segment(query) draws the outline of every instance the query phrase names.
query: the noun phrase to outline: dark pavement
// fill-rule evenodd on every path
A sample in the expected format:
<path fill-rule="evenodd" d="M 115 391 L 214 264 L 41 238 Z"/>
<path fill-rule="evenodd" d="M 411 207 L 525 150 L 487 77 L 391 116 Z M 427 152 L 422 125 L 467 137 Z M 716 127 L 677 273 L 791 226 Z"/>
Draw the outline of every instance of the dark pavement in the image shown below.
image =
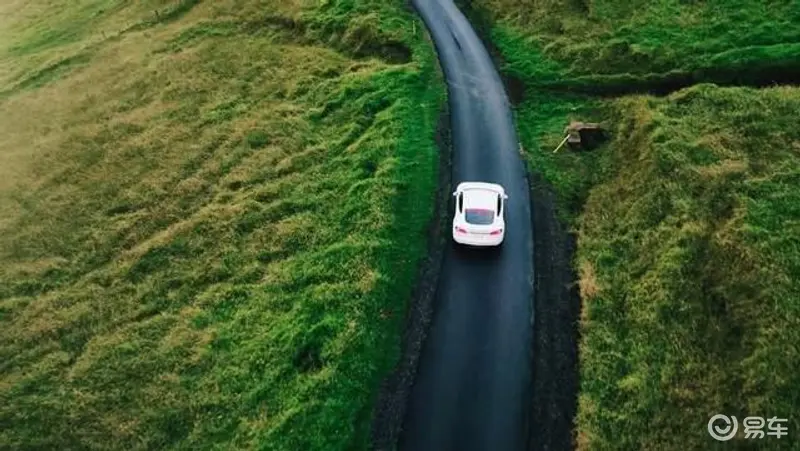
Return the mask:
<path fill-rule="evenodd" d="M 463 249 L 448 240 L 434 306 L 434 315 L 422 352 L 399 443 L 399 450 L 420 451 L 513 451 L 526 449 L 531 399 L 533 262 L 530 201 L 525 169 L 519 153 L 509 101 L 489 54 L 465 17 L 450 0 L 413 0 L 414 4 L 425 22 L 435 43 L 448 85 L 454 151 L 452 158 L 452 186 L 464 181 L 482 181 L 503 184 L 508 194 L 505 243 L 498 249 Z M 452 217 L 452 201 L 448 213 Z"/>

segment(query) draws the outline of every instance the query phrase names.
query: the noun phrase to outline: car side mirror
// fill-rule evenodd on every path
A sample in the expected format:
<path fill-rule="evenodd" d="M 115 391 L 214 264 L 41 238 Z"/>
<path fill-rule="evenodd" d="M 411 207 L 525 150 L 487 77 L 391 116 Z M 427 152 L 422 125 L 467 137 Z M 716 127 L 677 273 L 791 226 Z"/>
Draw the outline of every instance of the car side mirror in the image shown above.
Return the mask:
<path fill-rule="evenodd" d="M 503 199 L 506 200 L 510 197 L 506 194 L 503 194 Z"/>
<path fill-rule="evenodd" d="M 452 194 L 455 198 L 456 195 L 457 197 L 458 191 L 454 191 Z"/>

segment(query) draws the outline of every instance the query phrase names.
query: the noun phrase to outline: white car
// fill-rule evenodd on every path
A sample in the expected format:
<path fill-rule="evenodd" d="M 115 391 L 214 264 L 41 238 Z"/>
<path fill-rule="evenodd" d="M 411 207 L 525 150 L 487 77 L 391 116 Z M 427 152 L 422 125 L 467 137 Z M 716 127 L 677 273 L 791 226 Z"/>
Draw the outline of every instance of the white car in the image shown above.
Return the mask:
<path fill-rule="evenodd" d="M 503 187 L 497 184 L 481 182 L 461 182 L 453 194 L 455 198 L 455 215 L 453 221 L 453 238 L 456 243 L 474 246 L 497 246 L 501 244 L 504 238 L 505 230 L 504 213 L 507 196 Z"/>

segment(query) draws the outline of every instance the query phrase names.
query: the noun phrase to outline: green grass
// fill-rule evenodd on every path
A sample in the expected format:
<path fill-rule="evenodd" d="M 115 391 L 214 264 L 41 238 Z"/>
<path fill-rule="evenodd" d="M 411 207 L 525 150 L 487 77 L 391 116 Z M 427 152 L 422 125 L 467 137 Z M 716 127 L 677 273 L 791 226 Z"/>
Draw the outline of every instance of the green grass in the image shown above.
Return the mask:
<path fill-rule="evenodd" d="M 574 264 L 579 273 L 583 307 L 581 323 L 581 390 L 577 429 L 580 449 L 707 449 L 712 446 L 704 424 L 713 413 L 789 417 L 792 431 L 800 426 L 793 414 L 800 405 L 800 380 L 795 369 L 799 364 L 797 327 L 800 322 L 800 238 L 798 172 L 800 140 L 792 112 L 800 106 L 798 88 L 750 89 L 699 85 L 661 99 L 637 96 L 604 103 L 590 98 L 533 92 L 517 111 L 517 123 L 530 170 L 543 174 L 556 191 L 560 216 L 578 235 L 578 249 Z M 605 146 L 588 154 L 563 150 L 553 154 L 567 119 L 606 120 L 614 138 Z M 779 443 L 765 443 L 767 450 Z"/>
<path fill-rule="evenodd" d="M 713 443 L 705 431 L 705 420 L 721 411 L 742 418 L 749 415 L 788 417 L 790 430 L 800 429 L 800 421 L 794 415 L 800 405 L 800 379 L 796 370 L 800 362 L 798 325 L 800 321 L 800 200 L 798 160 L 800 133 L 793 125 L 792 112 L 800 108 L 800 93 L 795 89 L 718 88 L 711 85 L 699 85 L 664 99 L 636 98 L 619 102 L 615 140 L 606 151 L 619 169 L 592 189 L 579 222 L 578 266 L 582 273 L 583 311 L 581 356 L 582 376 L 578 428 L 587 449 L 706 449 Z M 777 449 L 778 441 L 773 438 L 764 449 Z"/>
<path fill-rule="evenodd" d="M 364 449 L 379 382 L 399 356 L 399 335 L 418 260 L 425 253 L 424 230 L 432 212 L 437 157 L 432 135 L 443 92 L 430 47 L 399 2 L 327 2 L 305 7 L 280 1 L 216 2 L 155 1 L 136 6 L 109 1 L 103 12 L 44 47 L 39 30 L 48 19 L 55 31 L 64 25 L 45 8 L 3 6 L 8 29 L 25 30 L 22 40 L 0 40 L 0 67 L 20 69 L 0 81 L 0 173 L 0 424 L 0 443 L 10 448 L 217 449 Z M 72 71 L 47 69 L 53 60 L 69 60 L 87 54 Z M 53 14 L 59 18 L 84 16 L 89 1 Z M 395 54 L 403 45 L 414 51 L 410 62 L 398 61 Z M 46 73 L 21 87 L 19 73 Z"/>
<path fill-rule="evenodd" d="M 662 83 L 689 78 L 691 82 L 751 82 L 777 76 L 787 71 L 800 72 L 800 29 L 795 25 L 800 19 L 800 2 L 789 0 L 768 3 L 749 0 L 717 0 L 705 2 L 686 2 L 674 0 L 620 2 L 616 0 L 588 1 L 549 0 L 532 2 L 512 2 L 508 0 L 477 0 L 475 6 L 493 18 L 492 39 L 503 51 L 506 63 L 504 70 L 540 86 L 569 87 L 575 83 L 599 90 L 599 85 L 638 85 L 642 90 L 657 82 Z M 761 69 L 756 73 L 747 73 L 754 67 Z M 736 75 L 744 80 L 731 80 Z"/>
<path fill-rule="evenodd" d="M 790 418 L 789 430 L 800 429 L 800 421 L 793 416 L 800 406 L 798 327 L 800 323 L 800 187 L 800 134 L 794 124 L 800 105 L 798 87 L 773 88 L 721 87 L 701 82 L 761 84 L 777 73 L 798 74 L 798 27 L 798 2 L 712 1 L 705 2 L 535 1 L 481 0 L 473 3 L 478 18 L 483 18 L 503 58 L 502 70 L 526 83 L 526 98 L 516 109 L 517 127 L 531 170 L 541 173 L 556 190 L 560 215 L 579 237 L 575 265 L 583 303 L 580 346 L 581 382 L 577 425 L 578 449 L 709 449 L 715 446 L 706 431 L 706 422 L 714 413 Z M 610 128 L 612 140 L 594 152 L 553 152 L 569 120 L 602 121 Z M 668 88 L 698 84 L 661 98 L 642 96 L 611 98 L 607 95 Z M 794 439 L 767 437 L 758 444 L 760 450 L 794 446 Z M 721 446 L 751 449 L 743 438 Z"/>
<path fill-rule="evenodd" d="M 597 183 L 612 168 L 604 152 L 587 152 L 583 153 L 571 152 L 566 145 L 553 154 L 564 137 L 561 133 L 570 120 L 597 121 L 604 119 L 604 106 L 601 102 L 582 96 L 530 91 L 515 113 L 515 120 L 521 144 L 530 169 L 542 175 L 555 190 L 558 200 L 557 211 L 563 221 L 571 222 L 580 212 L 589 189 Z"/>

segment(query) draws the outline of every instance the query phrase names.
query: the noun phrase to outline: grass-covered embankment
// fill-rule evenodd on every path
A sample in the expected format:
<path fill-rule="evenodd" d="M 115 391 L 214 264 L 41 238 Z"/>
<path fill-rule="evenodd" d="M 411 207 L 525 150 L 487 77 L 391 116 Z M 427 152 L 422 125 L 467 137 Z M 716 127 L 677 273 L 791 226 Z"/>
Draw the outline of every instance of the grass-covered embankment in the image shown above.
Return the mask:
<path fill-rule="evenodd" d="M 660 93 L 698 83 L 765 85 L 775 82 L 791 83 L 800 77 L 800 10 L 796 1 L 790 0 L 768 3 L 749 0 L 730 0 L 710 2 L 681 2 L 672 0 L 623 2 L 614 0 L 591 1 L 544 0 L 529 4 L 507 0 L 473 0 L 473 4 L 492 17 L 495 25 L 490 32 L 493 42 L 502 48 L 507 62 L 503 71 L 525 79 L 530 86 L 603 94 L 650 92 Z"/>
<path fill-rule="evenodd" d="M 617 103 L 616 138 L 606 151 L 618 170 L 591 190 L 577 225 L 580 242 L 577 255 L 583 303 L 581 359 L 582 384 L 578 420 L 580 439 L 590 448 L 686 449 L 707 447 L 710 443 L 704 424 L 713 413 L 789 418 L 791 430 L 800 425 L 792 415 L 800 405 L 800 332 L 800 164 L 800 131 L 793 127 L 793 111 L 800 109 L 800 90 L 788 88 L 761 90 L 699 85 L 662 99 L 634 98 Z"/>
<path fill-rule="evenodd" d="M 432 210 L 436 165 L 433 131 L 443 92 L 430 47 L 400 2 L 318 2 L 307 8 L 281 1 L 168 1 L 130 2 L 93 0 L 80 2 L 13 2 L 0 7 L 0 280 L 0 442 L 7 448 L 206 449 L 342 450 L 364 448 L 379 381 L 397 359 L 400 330 L 418 259 L 425 253 L 424 230 Z"/>
<path fill-rule="evenodd" d="M 800 89 L 792 87 L 760 89 L 700 84 L 661 98 L 646 96 L 607 98 L 608 94 L 667 91 L 700 81 L 764 85 L 779 77 L 774 67 L 786 67 L 797 73 L 798 3 L 776 2 L 768 6 L 756 1 L 704 2 L 516 2 L 481 0 L 472 4 L 491 24 L 490 33 L 503 58 L 503 72 L 521 79 L 527 88 L 525 100 L 517 107 L 517 124 L 531 170 L 543 174 L 557 192 L 562 216 L 578 234 L 576 261 L 583 303 L 580 344 L 580 390 L 576 429 L 579 449 L 707 449 L 715 445 L 706 432 L 706 421 L 715 413 L 789 418 L 789 431 L 800 429 L 795 413 L 800 406 L 798 331 L 800 313 L 800 133 L 794 125 L 800 106 Z M 613 140 L 593 153 L 552 152 L 569 119 L 608 122 Z M 757 444 L 766 449 L 790 446 L 791 438 L 766 437 Z M 695 77 L 671 86 L 662 80 L 684 75 Z M 753 446 L 743 435 L 735 443 Z"/>

